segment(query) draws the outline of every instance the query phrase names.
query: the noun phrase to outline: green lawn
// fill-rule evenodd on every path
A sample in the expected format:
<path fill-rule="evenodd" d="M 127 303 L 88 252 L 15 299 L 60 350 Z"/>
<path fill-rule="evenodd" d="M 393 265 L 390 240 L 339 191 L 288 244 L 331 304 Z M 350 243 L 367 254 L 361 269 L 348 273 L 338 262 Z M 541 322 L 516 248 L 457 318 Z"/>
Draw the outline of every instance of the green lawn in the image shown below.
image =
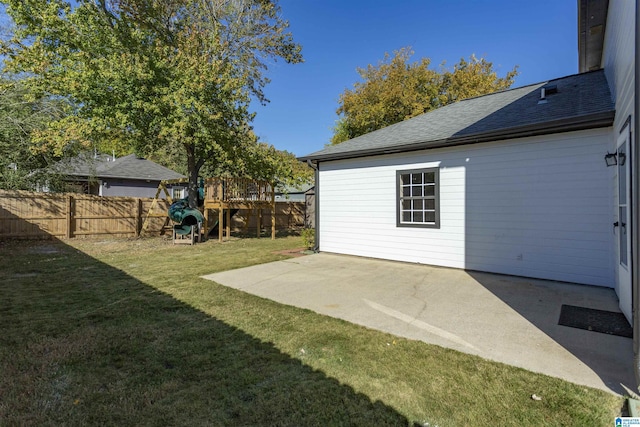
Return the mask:
<path fill-rule="evenodd" d="M 194 246 L 173 246 L 167 239 L 115 240 L 76 240 L 64 242 L 0 242 L 0 425 L 342 425 L 519 426 L 534 425 L 609 426 L 622 409 L 622 397 L 435 346 L 396 337 L 308 311 L 275 303 L 200 279 L 200 275 L 287 258 L 274 252 L 302 246 L 299 236 L 275 239 L 242 239 L 221 244 L 213 241 Z M 542 397 L 540 401 L 532 400 L 532 393 Z"/>

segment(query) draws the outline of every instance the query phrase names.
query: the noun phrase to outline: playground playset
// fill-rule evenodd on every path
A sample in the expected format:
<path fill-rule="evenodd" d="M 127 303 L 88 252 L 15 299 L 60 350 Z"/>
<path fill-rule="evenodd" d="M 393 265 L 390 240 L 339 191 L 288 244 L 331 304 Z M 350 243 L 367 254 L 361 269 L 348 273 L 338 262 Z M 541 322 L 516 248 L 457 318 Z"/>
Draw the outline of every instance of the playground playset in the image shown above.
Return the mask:
<path fill-rule="evenodd" d="M 225 237 L 230 238 L 230 229 L 231 219 L 240 209 L 247 210 L 249 215 L 255 215 L 257 220 L 257 236 L 260 238 L 262 209 L 271 209 L 271 238 L 275 239 L 275 198 L 274 185 L 265 181 L 242 178 L 231 178 L 217 177 L 200 180 L 198 191 L 198 208 L 189 207 L 188 197 L 174 201 L 167 189 L 167 185 L 187 182 L 187 179 L 168 180 L 162 181 L 159 185 L 152 206 L 143 225 L 144 231 L 150 218 L 162 216 L 166 217 L 166 225 L 170 220 L 174 222 L 172 229 L 174 244 L 192 244 L 203 241 L 208 237 L 217 234 L 221 243 Z M 166 214 L 154 214 L 153 209 L 162 192 L 171 204 Z"/>

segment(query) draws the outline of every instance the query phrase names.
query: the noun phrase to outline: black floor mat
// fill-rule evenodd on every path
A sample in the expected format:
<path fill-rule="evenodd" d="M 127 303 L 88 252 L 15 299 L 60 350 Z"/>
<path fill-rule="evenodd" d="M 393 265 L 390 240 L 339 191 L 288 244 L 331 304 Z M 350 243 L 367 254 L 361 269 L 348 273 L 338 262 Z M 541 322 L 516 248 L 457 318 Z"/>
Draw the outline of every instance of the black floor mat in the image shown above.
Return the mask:
<path fill-rule="evenodd" d="M 560 317 L 558 323 L 560 325 L 582 329 L 624 337 L 633 338 L 633 331 L 625 317 L 622 313 L 601 310 L 569 305 L 562 305 Z"/>

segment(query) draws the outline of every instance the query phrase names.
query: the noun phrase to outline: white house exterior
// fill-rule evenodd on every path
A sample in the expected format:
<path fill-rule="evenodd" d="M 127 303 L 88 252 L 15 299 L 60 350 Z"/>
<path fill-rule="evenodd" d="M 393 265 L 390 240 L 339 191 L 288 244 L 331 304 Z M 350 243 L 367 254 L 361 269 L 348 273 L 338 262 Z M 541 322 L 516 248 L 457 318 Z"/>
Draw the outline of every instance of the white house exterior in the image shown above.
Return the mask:
<path fill-rule="evenodd" d="M 319 173 L 320 189 L 319 242 L 323 251 L 436 265 L 613 287 L 613 254 L 611 174 L 604 164 L 603 155 L 609 147 L 610 128 L 591 130 L 389 155 L 360 158 L 321 163 Z M 401 171 L 431 169 L 439 170 L 439 227 L 402 227 L 397 224 L 397 173 Z"/>
<path fill-rule="evenodd" d="M 636 3 L 629 0 L 595 1 L 579 0 L 580 74 L 459 102 L 303 157 L 316 168 L 317 244 L 322 251 L 483 271 L 615 288 L 620 300 L 621 311 L 632 321 L 632 268 L 638 257 L 632 253 L 634 227 L 632 195 L 638 180 L 631 166 L 637 159 L 631 130 L 635 128 L 635 39 Z M 606 167 L 605 154 L 616 153 L 617 166 Z"/>
<path fill-rule="evenodd" d="M 620 307 L 628 319 L 632 320 L 631 261 L 633 260 L 631 239 L 634 229 L 631 218 L 631 210 L 632 188 L 638 184 L 637 174 L 631 166 L 633 158 L 637 156 L 637 149 L 633 149 L 634 120 L 635 96 L 634 80 L 636 60 L 635 47 L 636 4 L 632 1 L 611 0 L 608 4 L 607 21 L 601 60 L 601 66 L 604 70 L 611 89 L 612 97 L 616 110 L 615 118 L 611 134 L 609 151 L 616 154 L 619 150 L 626 154 L 627 162 L 621 162 L 613 169 L 614 175 L 612 190 L 614 197 L 613 201 L 614 223 L 619 224 L 615 229 L 614 260 L 615 286 L 620 302 Z"/>

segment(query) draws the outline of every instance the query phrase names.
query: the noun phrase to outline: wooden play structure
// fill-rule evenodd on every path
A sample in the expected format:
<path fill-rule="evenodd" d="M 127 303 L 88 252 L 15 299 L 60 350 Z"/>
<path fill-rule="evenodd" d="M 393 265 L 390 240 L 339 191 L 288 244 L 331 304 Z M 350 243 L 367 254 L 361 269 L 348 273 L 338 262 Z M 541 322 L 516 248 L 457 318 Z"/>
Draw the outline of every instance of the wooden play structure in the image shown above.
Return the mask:
<path fill-rule="evenodd" d="M 219 177 L 205 179 L 204 184 L 204 214 L 205 220 L 204 229 L 207 235 L 218 224 L 218 240 L 223 241 L 223 236 L 230 237 L 231 211 L 243 209 L 248 211 L 250 215 L 255 215 L 257 222 L 257 237 L 260 237 L 262 212 L 263 209 L 271 209 L 271 238 L 275 239 L 276 231 L 275 198 L 274 186 L 266 181 L 254 180 L 243 178 L 223 178 Z M 217 211 L 218 217 L 214 222 L 211 211 Z"/>
<path fill-rule="evenodd" d="M 219 242 L 230 237 L 232 211 L 245 210 L 249 214 L 244 226 L 247 227 L 251 216 L 255 216 L 257 225 L 256 229 L 257 237 L 261 235 L 262 209 L 269 209 L 271 213 L 271 238 L 275 239 L 276 230 L 275 199 L 274 187 L 270 182 L 243 178 L 233 178 L 217 177 L 204 179 L 204 202 L 202 208 L 204 219 L 201 230 L 190 234 L 191 244 L 204 239 L 217 225 Z M 160 210 L 157 201 L 163 192 L 170 204 L 174 202 L 167 187 L 174 184 L 182 184 L 187 183 L 188 179 L 178 179 L 176 180 L 165 180 L 160 183 L 153 202 L 146 215 L 142 230 L 146 230 L 147 225 L 152 218 L 165 217 L 165 227 L 169 226 L 170 220 L 167 216 L 167 210 Z M 185 243 L 184 238 L 177 239 L 174 231 L 174 243 Z"/>

